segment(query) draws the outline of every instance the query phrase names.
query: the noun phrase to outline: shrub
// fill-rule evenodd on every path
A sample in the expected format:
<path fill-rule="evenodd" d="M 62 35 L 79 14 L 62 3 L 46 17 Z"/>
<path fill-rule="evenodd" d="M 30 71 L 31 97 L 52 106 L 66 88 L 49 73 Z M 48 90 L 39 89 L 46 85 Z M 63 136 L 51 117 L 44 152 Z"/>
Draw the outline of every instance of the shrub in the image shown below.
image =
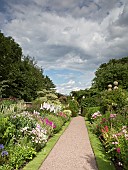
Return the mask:
<path fill-rule="evenodd" d="M 102 92 L 101 95 L 101 97 L 102 95 L 100 104 L 101 108 L 101 111 L 104 115 L 106 111 L 115 111 L 116 113 L 123 109 L 123 107 L 127 104 L 127 100 L 128 96 L 126 91 L 121 89 L 115 89 L 117 90 L 106 91 Z"/>
<path fill-rule="evenodd" d="M 9 155 L 9 163 L 8 163 L 11 168 L 12 166 L 12 169 L 17 169 L 21 167 L 26 161 L 33 159 L 33 158 L 36 154 L 36 152 L 34 148 L 33 148 L 31 143 L 27 143 L 24 138 L 23 140 L 22 138 L 22 141 L 20 141 L 16 144 L 14 146 L 14 143 L 11 147 L 11 143 L 8 147 Z M 24 142 L 26 143 L 23 143 Z"/>
<path fill-rule="evenodd" d="M 55 125 L 56 127 L 54 129 L 54 133 L 58 132 L 62 127 L 62 126 L 64 123 L 61 117 L 58 117 L 54 115 L 47 115 L 46 118 L 50 121 L 52 121 Z"/>
<path fill-rule="evenodd" d="M 71 117 L 72 114 L 71 110 L 64 110 L 63 112 L 69 117 Z"/>
<path fill-rule="evenodd" d="M 64 112 L 60 112 L 57 114 L 60 118 L 61 116 L 61 120 L 62 119 L 64 123 L 68 121 L 69 119 L 69 118 Z"/>
<path fill-rule="evenodd" d="M 85 117 L 87 113 L 87 108 L 85 107 L 81 107 L 81 116 Z"/>
<path fill-rule="evenodd" d="M 74 117 L 78 116 L 79 109 L 78 102 L 75 100 L 70 100 L 69 103 L 69 111 L 70 109 L 72 113 L 72 117 Z"/>
<path fill-rule="evenodd" d="M 91 123 L 93 121 L 92 116 L 95 112 L 99 111 L 100 107 L 88 107 L 90 108 L 86 108 L 87 114 L 86 112 L 86 116 Z"/>

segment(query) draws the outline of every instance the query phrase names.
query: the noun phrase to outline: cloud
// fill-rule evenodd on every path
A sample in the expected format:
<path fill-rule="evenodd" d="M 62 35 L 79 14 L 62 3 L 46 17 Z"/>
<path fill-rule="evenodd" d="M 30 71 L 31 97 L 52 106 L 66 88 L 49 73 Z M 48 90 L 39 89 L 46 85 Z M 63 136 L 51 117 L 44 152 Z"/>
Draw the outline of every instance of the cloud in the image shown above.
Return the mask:
<path fill-rule="evenodd" d="M 80 90 L 80 87 L 77 87 L 75 81 L 73 80 L 68 81 L 67 83 L 63 83 L 63 84 L 57 86 L 57 92 L 61 92 L 59 93 L 65 94 L 65 88 L 66 90 L 67 95 L 68 94 L 72 91 Z"/>
<path fill-rule="evenodd" d="M 19 42 L 23 48 L 24 53 L 29 55 L 34 56 L 48 68 L 55 67 L 63 63 L 62 67 L 69 67 L 71 63 L 78 64 L 84 65 L 89 59 L 93 58 L 94 54 L 92 54 L 99 50 L 98 44 L 103 44 L 104 39 L 100 33 L 100 29 L 99 24 L 88 21 L 84 19 L 75 19 L 70 16 L 66 17 L 62 17 L 55 15 L 57 14 L 51 15 L 53 14 L 47 12 L 43 13 L 38 16 L 38 10 L 37 15 L 30 18 L 26 16 L 26 20 L 14 19 L 4 27 L 4 31 L 13 36 L 17 42 Z M 29 13 L 33 12 L 30 9 Z M 31 24 L 34 23 L 34 25 Z M 47 55 L 47 57 L 44 56 Z M 64 62 L 61 61 L 64 60 Z"/>
<path fill-rule="evenodd" d="M 62 1 L 56 0 L 28 0 L 18 1 L 14 0 L 6 1 L 2 0 L 3 8 L 0 7 L 0 22 L 2 30 L 7 36 L 12 36 L 21 46 L 25 55 L 29 55 L 33 57 L 37 60 L 38 65 L 43 67 L 46 71 L 56 83 L 60 91 L 69 91 L 69 83 L 74 82 L 71 87 L 77 89 L 87 87 L 89 87 L 91 83 L 91 79 L 94 77 L 94 73 L 101 63 L 102 64 L 112 58 L 120 58 L 128 55 L 127 47 L 128 41 L 128 3 L 124 0 L 107 0 L 85 0 L 69 0 Z M 68 71 L 68 75 L 59 72 L 61 70 L 70 70 L 71 74 Z M 65 83 L 60 81 L 59 75 L 65 76 Z M 51 70 L 56 70 L 56 74 L 50 74 Z M 76 72 L 81 74 L 75 76 Z"/>
<path fill-rule="evenodd" d="M 58 70 L 58 72 L 56 73 L 52 70 L 53 73 L 56 78 L 54 79 L 56 82 L 57 87 L 57 91 L 63 94 L 69 94 L 72 90 L 74 91 L 87 88 L 91 87 L 91 82 L 93 77 L 94 79 L 94 72 L 90 71 L 86 71 L 83 73 L 79 71 L 69 70 Z M 50 76 L 51 77 L 52 77 L 51 73 Z"/>

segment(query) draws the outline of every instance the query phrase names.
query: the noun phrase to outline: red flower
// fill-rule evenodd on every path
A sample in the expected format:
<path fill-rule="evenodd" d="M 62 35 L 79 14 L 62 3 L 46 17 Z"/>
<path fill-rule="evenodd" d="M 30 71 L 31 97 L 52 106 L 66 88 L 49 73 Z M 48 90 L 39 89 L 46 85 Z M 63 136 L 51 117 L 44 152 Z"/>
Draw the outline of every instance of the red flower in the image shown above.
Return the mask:
<path fill-rule="evenodd" d="M 108 126 L 105 126 L 105 131 L 108 132 L 109 131 Z"/>
<path fill-rule="evenodd" d="M 105 133 L 109 131 L 108 126 L 106 126 L 101 130 L 103 134 L 104 133 Z"/>

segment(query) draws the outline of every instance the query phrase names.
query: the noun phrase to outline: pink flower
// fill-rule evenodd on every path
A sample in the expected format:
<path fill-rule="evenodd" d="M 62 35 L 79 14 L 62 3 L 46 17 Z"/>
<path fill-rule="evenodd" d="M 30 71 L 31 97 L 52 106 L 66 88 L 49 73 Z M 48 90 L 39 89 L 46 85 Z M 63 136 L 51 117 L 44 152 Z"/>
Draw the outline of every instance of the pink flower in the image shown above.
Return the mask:
<path fill-rule="evenodd" d="M 122 149 L 118 148 L 116 149 L 117 153 L 120 153 L 122 151 L 120 150 Z"/>
<path fill-rule="evenodd" d="M 116 116 L 116 114 L 110 114 L 110 118 L 115 118 Z"/>
<path fill-rule="evenodd" d="M 46 117 L 45 120 L 46 125 L 53 127 L 51 128 L 56 128 L 56 125 L 51 121 L 49 121 Z"/>

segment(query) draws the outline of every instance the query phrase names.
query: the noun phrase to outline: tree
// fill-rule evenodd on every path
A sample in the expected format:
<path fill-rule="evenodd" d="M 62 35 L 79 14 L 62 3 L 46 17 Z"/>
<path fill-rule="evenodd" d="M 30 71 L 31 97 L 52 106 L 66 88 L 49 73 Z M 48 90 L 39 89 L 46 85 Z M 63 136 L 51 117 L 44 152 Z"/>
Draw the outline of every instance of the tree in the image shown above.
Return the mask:
<path fill-rule="evenodd" d="M 47 90 L 54 89 L 56 87 L 50 78 L 46 75 L 46 77 L 44 77 L 43 88 L 45 88 Z"/>
<path fill-rule="evenodd" d="M 55 86 L 52 81 L 48 76 L 45 77 L 41 68 L 37 66 L 35 60 L 29 56 L 23 56 L 21 47 L 10 37 L 5 37 L 1 32 L 0 35 L 0 61 L 1 59 L 0 66 L 0 76 L 1 74 L 0 81 L 0 95 L 3 97 L 10 97 L 10 96 L 23 99 L 26 101 L 30 101 L 36 98 L 37 96 L 37 91 L 41 91 L 43 89 L 49 90 L 50 89 L 55 88 Z"/>
<path fill-rule="evenodd" d="M 8 74 L 11 72 L 13 65 L 14 64 L 20 61 L 21 61 L 22 54 L 22 50 L 20 46 L 15 42 L 13 38 L 9 37 L 5 37 L 3 34 L 3 33 L 0 32 L 0 72 L 1 78 L 0 76 L 0 81 L 5 80 L 8 78 Z"/>
<path fill-rule="evenodd" d="M 123 58 L 118 60 L 114 59 L 110 60 L 108 63 L 101 64 L 101 65 L 95 73 L 95 79 L 94 77 L 92 86 L 95 88 L 97 88 L 102 91 L 103 90 L 107 89 L 108 84 L 113 84 L 114 81 L 118 81 L 120 86 L 124 89 L 128 90 L 128 80 L 127 82 L 128 78 L 128 57 Z"/>

